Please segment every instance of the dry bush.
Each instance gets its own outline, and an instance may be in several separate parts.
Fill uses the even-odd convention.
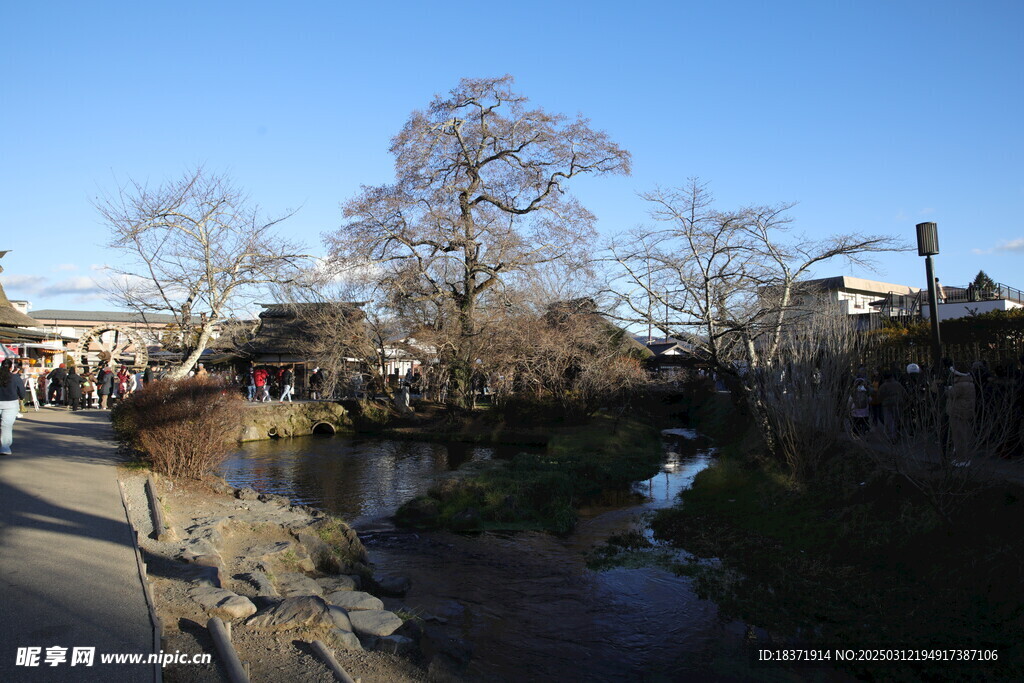
[[[213,378],[194,378],[153,382],[117,406],[114,417],[115,423],[123,426],[117,429],[123,435],[129,437],[134,446],[144,453],[155,471],[171,476],[198,479],[216,470],[235,446],[243,402],[241,396]]]
[[[853,380],[852,371],[856,364],[856,338],[849,317],[838,312],[818,311],[801,315],[784,329],[778,340],[778,350],[775,355],[743,376],[745,390],[765,441],[775,457],[798,481],[810,481],[824,460],[836,452],[838,442],[844,435],[848,411],[847,405]]]
[[[865,454],[885,469],[898,473],[918,491],[945,522],[951,523],[962,505],[974,494],[998,481],[1021,476],[1021,466],[1003,458],[1020,452],[1019,419],[1016,412],[1014,388],[1010,382],[995,379],[980,384],[975,377],[966,378],[975,398],[969,410],[970,417],[959,424],[947,411],[947,399],[951,390],[948,377],[943,377],[911,383],[897,411],[897,425],[891,430],[879,425],[866,433],[852,433],[853,441]]]

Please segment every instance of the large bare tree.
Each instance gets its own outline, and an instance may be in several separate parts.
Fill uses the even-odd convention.
[[[368,260],[379,265],[379,282],[395,301],[432,302],[452,342],[447,360],[451,373],[450,403],[466,407],[473,360],[471,339],[479,333],[479,306],[499,296],[506,276],[549,262],[570,262],[582,258],[594,237],[594,216],[567,193],[567,182],[579,175],[629,174],[630,155],[582,117],[571,118],[527,106],[527,98],[512,91],[513,77],[465,79],[446,96],[436,96],[426,111],[414,111],[401,131],[393,138],[390,150],[397,160],[394,184],[363,188],[360,194],[344,205],[345,225],[327,240],[335,260]]]
[[[109,269],[116,273],[108,292],[113,302],[142,314],[166,313],[174,316],[176,326],[188,344],[181,363],[170,371],[170,378],[182,378],[197,363],[218,325],[265,287],[295,278],[305,258],[295,244],[276,235],[274,227],[292,214],[276,218],[264,218],[257,207],[224,176],[210,174],[199,168],[154,189],[134,181],[97,201],[97,208],[111,231],[109,247],[117,253]]]

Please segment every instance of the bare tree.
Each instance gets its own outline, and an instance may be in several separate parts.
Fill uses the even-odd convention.
[[[694,178],[680,189],[660,189],[642,195],[650,204],[655,228],[642,227],[612,241],[610,248],[611,258],[620,266],[620,279],[614,288],[619,295],[623,319],[631,323],[652,326],[671,336],[686,340],[720,374],[737,380],[741,367],[752,371],[762,365],[785,360],[788,323],[799,313],[814,305],[813,293],[801,291],[801,283],[815,266],[838,258],[865,266],[871,254],[903,248],[894,238],[878,235],[841,234],[819,240],[785,238],[792,220],[785,214],[793,205],[753,206],[731,211],[716,210],[706,184]],[[734,381],[734,386],[746,393],[771,451],[778,452],[780,445],[769,416],[757,393],[749,393],[750,386]]]
[[[210,175],[200,168],[154,190],[134,181],[97,201],[97,208],[111,231],[110,247],[118,253],[110,269],[118,275],[108,292],[113,302],[142,314],[170,313],[188,346],[181,363],[168,373],[171,378],[182,378],[199,359],[217,327],[238,305],[250,301],[260,288],[295,278],[305,258],[296,245],[275,235],[273,228],[292,214],[276,218],[263,218],[249,199],[224,176]]]
[[[396,160],[396,179],[393,185],[366,187],[343,207],[347,223],[327,241],[336,260],[372,261],[380,266],[379,284],[396,300],[433,303],[439,316],[436,328],[446,327],[452,345],[447,358],[452,382],[451,403],[466,407],[474,358],[471,341],[480,331],[479,306],[502,288],[505,276],[553,261],[571,262],[583,258],[594,237],[593,216],[565,191],[568,181],[576,176],[629,172],[630,155],[581,117],[573,119],[527,107],[527,99],[512,91],[513,78],[465,79],[446,96],[437,96],[426,111],[415,111],[390,145]]]

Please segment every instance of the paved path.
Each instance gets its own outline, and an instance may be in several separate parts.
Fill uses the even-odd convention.
[[[38,412],[28,411],[14,427],[13,456],[0,456],[0,681],[154,681],[153,665],[101,665],[101,653],[152,653],[153,631],[117,481],[117,456],[107,412],[97,410],[72,413],[62,408],[43,408]],[[43,647],[39,668],[15,666],[18,647]],[[96,647],[93,667],[69,666],[73,647]],[[68,661],[53,667],[44,664],[46,647],[68,647]]]

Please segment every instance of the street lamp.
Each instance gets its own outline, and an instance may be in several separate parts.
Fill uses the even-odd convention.
[[[926,256],[926,273],[928,285],[929,306],[932,334],[933,373],[939,372],[942,357],[940,332],[938,316],[936,283],[932,261],[932,255],[937,255],[939,251],[937,231],[937,225],[934,221],[916,224],[918,250],[919,256]]]

